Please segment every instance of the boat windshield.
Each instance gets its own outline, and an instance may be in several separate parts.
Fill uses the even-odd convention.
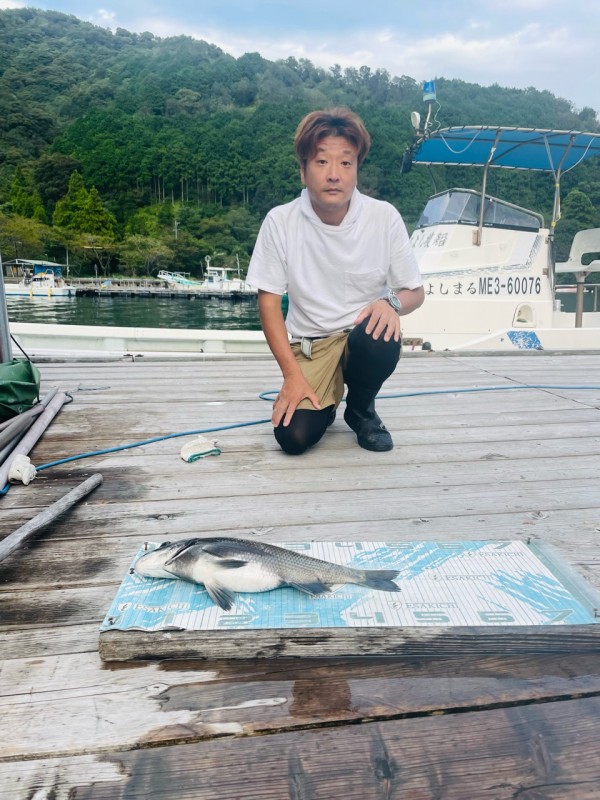
[[[453,189],[434,196],[429,200],[417,224],[416,228],[422,228],[438,224],[462,224],[475,225],[479,224],[481,196],[478,192],[467,190],[459,190]],[[489,227],[497,227],[531,231],[538,231],[543,225],[543,219],[540,215],[496,198],[486,196],[483,225]]]

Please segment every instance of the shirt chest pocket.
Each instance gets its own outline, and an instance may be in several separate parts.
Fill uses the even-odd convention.
[[[372,270],[365,272],[344,272],[344,298],[347,303],[355,305],[365,305],[382,295],[384,287],[384,279],[380,272],[376,270]]]

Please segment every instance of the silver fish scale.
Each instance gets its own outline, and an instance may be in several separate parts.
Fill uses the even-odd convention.
[[[287,582],[292,582],[317,577],[325,583],[334,584],[363,579],[364,571],[336,564],[262,542],[257,542],[234,539],[221,538],[203,540],[199,543],[206,552],[221,558],[257,562],[265,568],[269,568]]]

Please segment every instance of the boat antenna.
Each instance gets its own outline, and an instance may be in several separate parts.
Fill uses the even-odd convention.
[[[428,104],[428,112],[423,126],[421,115],[418,111],[411,112],[411,124],[414,130],[416,141],[404,152],[402,161],[401,172],[403,174],[407,173],[412,169],[413,157],[418,141],[428,137],[431,132],[431,127],[435,124],[435,131],[439,130],[441,124],[437,119],[437,114],[441,108],[441,104],[437,100],[435,84],[435,80],[432,80],[423,82],[423,102]],[[435,103],[437,107],[432,120],[432,103]]]

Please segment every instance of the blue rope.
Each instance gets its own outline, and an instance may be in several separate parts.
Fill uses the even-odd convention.
[[[567,390],[600,390],[600,385],[587,385],[583,386],[569,385],[539,384],[525,384],[518,385],[465,388],[447,389],[423,390],[390,394],[378,394],[376,400],[401,398],[430,395],[470,393],[492,391],[500,391],[526,389],[544,389]],[[259,398],[263,400],[271,400],[278,394],[278,390],[269,390],[259,394]]]
[[[79,454],[54,461],[36,467],[36,471],[40,471],[55,466],[94,456],[103,455],[121,451],[174,438],[191,435],[199,435],[207,433],[262,424],[270,422],[270,419],[265,419],[201,429],[178,432],[136,442],[104,449]],[[7,483],[4,488],[0,490],[0,496],[7,493],[11,484]]]
[[[36,472],[55,466],[94,456],[104,455],[183,436],[196,435],[263,424],[271,421],[269,418],[208,428],[178,432],[152,438],[137,442],[79,454],[54,461],[36,467]],[[600,390],[600,385],[585,385],[531,384],[518,385],[447,389],[422,390],[411,392],[378,395],[377,399],[392,399],[441,394],[455,394],[530,389],[581,390]],[[279,390],[268,390],[258,394],[261,400],[271,401],[278,394]],[[6,494],[11,486],[8,482],[5,487],[0,490],[0,496]]]

